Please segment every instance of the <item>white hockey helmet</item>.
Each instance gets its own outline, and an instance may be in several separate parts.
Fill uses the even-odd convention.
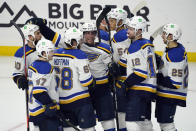
[[[35,39],[35,37],[34,33],[39,30],[39,26],[32,24],[27,24],[22,27],[22,31],[24,35],[26,40],[30,41],[29,38],[30,35],[34,37]],[[34,42],[33,41],[33,43],[34,43]]]
[[[83,37],[83,33],[78,29],[76,27],[72,27],[67,30],[66,31],[64,35],[64,42],[69,45],[72,46],[72,40],[76,40],[77,44],[77,46],[78,46],[80,42]]]
[[[82,25],[82,29],[81,29],[84,34],[84,32],[93,31],[97,31],[97,28],[95,24],[91,22],[92,23],[88,22],[90,23],[85,23]]]
[[[173,40],[177,40],[181,37],[182,33],[182,32],[179,26],[175,24],[171,23],[164,25],[163,28],[163,32],[167,33],[166,34],[166,39],[170,33],[171,34],[173,35]]]
[[[119,8],[113,8],[115,9],[110,9],[112,10],[108,13],[107,18],[109,18],[107,19],[112,18],[117,20],[117,23],[116,21],[117,25],[119,21],[122,20],[122,25],[117,26],[119,27],[123,25],[124,24],[125,24],[127,16],[127,12],[123,9]]]
[[[135,29],[135,34],[140,28],[142,31],[142,33],[145,31],[147,24],[146,20],[142,17],[140,16],[136,16],[132,17],[130,20],[129,18],[129,22],[128,20],[126,24],[128,27],[131,27]]]
[[[42,39],[40,40],[39,40],[36,46],[36,51],[38,52],[38,56],[48,59],[48,56],[50,51],[54,51],[55,48],[53,43],[52,42],[52,41],[46,39]],[[43,56],[43,52],[47,53],[46,54],[46,56]]]

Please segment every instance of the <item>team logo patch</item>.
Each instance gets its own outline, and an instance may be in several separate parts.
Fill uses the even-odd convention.
[[[100,55],[100,54],[87,53],[86,53],[89,61],[92,62],[96,60],[96,58],[97,60]]]

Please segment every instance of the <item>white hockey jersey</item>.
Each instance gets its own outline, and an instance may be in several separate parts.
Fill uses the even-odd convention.
[[[188,77],[189,73],[188,66],[187,58],[187,54],[184,47],[183,48],[182,44],[178,44],[178,46],[174,48],[168,49],[167,48],[162,58],[164,62],[164,66],[163,67],[160,71],[164,76],[165,77],[169,76],[172,83],[176,88],[177,89],[172,89],[165,87],[159,85],[158,88],[157,95],[163,100],[165,100],[169,102],[172,102],[178,105],[182,106],[186,106],[186,101],[188,82]]]
[[[143,95],[153,94],[156,93],[156,64],[154,50],[153,45],[150,40],[144,39],[141,39],[134,41],[130,46],[128,50],[127,61],[127,77],[133,73],[134,73],[139,76],[145,78],[145,80],[138,84],[128,88],[128,90],[132,90],[129,92],[138,92],[138,94]],[[143,93],[140,92],[142,91]],[[121,62],[123,62],[122,60]]]
[[[114,62],[116,62],[117,63],[120,59],[121,57],[126,51],[129,47],[131,43],[131,41],[127,36],[127,29],[123,29],[115,33],[112,40],[112,44],[113,56]]]
[[[19,48],[16,52],[14,56],[15,60],[15,66],[14,71],[12,75],[14,77],[18,75],[25,75],[24,64],[24,54],[23,50],[24,48],[22,47],[20,48]],[[25,45],[26,52],[25,56],[26,54],[26,66],[28,69],[28,66],[32,64],[36,59],[38,59],[37,53],[35,49],[30,47],[27,45]]]
[[[29,111],[30,117],[40,117],[44,112],[45,111],[44,104],[39,101],[33,97],[33,95],[44,92],[47,92],[50,97],[52,100],[57,102],[58,104],[59,100],[58,90],[56,87],[56,83],[53,68],[49,62],[44,61],[36,60],[29,66],[28,70],[29,88]]]
[[[86,54],[82,51],[78,49],[69,49],[61,48],[56,50],[54,55],[52,64],[53,64],[55,69],[56,75],[56,79],[58,86],[60,99],[59,97],[60,104],[66,105],[70,108],[74,108],[80,105],[84,101],[90,101],[89,98],[88,85],[92,84],[93,78],[89,70],[89,63]]]
[[[52,43],[56,46],[54,47],[61,48],[67,48],[66,44],[64,43],[64,39],[62,35],[56,32],[54,37],[52,39]]]
[[[108,82],[108,65],[111,61],[111,55],[110,46],[104,43],[98,43],[94,45],[96,46],[91,46],[84,43],[81,46],[81,50],[85,52],[87,56],[90,63],[89,62],[90,68],[90,70],[93,76],[96,80],[96,84],[104,84]]]

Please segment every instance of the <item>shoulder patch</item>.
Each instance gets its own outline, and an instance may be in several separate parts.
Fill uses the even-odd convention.
[[[106,41],[109,41],[109,35],[106,31],[102,30],[100,30],[100,38]]]
[[[185,59],[185,57],[187,54],[183,46],[181,45],[177,46],[179,47],[173,48],[167,52],[166,57],[166,59],[170,62],[180,62]]]
[[[109,45],[104,43],[98,43],[100,44],[96,45],[96,48],[98,48],[109,54],[111,54],[111,50]]]
[[[23,57],[24,53],[24,47],[20,47],[22,48],[19,48],[16,52],[14,56],[17,57],[21,57],[19,58]],[[26,51],[26,56],[27,56],[36,50],[32,48],[27,45],[25,45]]]
[[[14,56],[17,57],[21,57],[19,58],[23,57],[24,53],[23,48],[24,47],[19,48],[16,52]]]
[[[87,59],[87,55],[82,51],[79,49],[69,49],[59,48],[61,49],[57,49],[54,54],[54,56],[61,57],[68,57],[74,59],[74,58],[81,59]]]
[[[30,69],[35,72],[38,73],[43,74],[47,74],[51,73],[53,69],[50,63],[48,62],[37,60],[33,62],[31,66],[29,66],[29,70]]]
[[[127,39],[128,39],[127,34],[127,29],[123,29],[114,34],[113,41],[116,43],[124,41]]]

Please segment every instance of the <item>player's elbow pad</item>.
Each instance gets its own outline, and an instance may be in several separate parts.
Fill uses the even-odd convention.
[[[54,102],[52,100],[50,97],[47,92],[43,91],[45,92],[34,94],[33,93],[33,97],[44,105],[46,105]]]
[[[164,86],[165,87],[173,89],[177,89],[172,83],[170,77],[166,76],[165,78],[162,73],[158,73],[157,76],[157,84],[160,85]]]
[[[130,74],[132,75],[128,75],[130,76],[126,79],[124,83],[129,87],[134,86],[132,85],[138,84],[145,80],[145,78],[139,76],[134,73]]]
[[[43,36],[47,39],[52,41],[55,35],[55,32],[51,29],[45,25],[41,25],[43,26],[40,26],[40,31]]]

